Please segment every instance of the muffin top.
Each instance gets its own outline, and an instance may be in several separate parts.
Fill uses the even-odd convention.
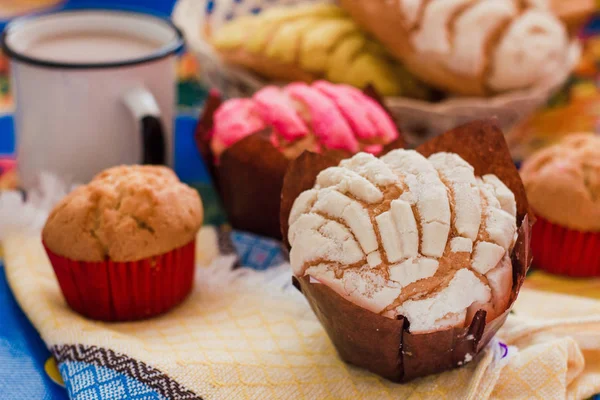
[[[51,212],[42,232],[43,242],[54,253],[73,260],[91,262],[103,261],[108,259],[119,262],[134,261],[165,253],[182,246],[193,240],[203,221],[203,209],[199,195],[195,190],[180,182],[174,173],[166,167],[152,166],[120,166],[106,170],[98,175],[88,184],[77,188],[60,201]]]
[[[291,245],[290,260],[295,276],[310,276],[329,287],[348,300],[366,309],[390,318],[402,315],[409,320],[411,332],[427,332],[454,326],[465,326],[479,309],[486,309],[488,321],[506,311],[512,286],[512,267],[510,255],[517,236],[515,195],[494,175],[475,176],[473,167],[454,153],[436,153],[427,158],[413,150],[395,150],[380,158],[366,153],[360,153],[334,167],[323,170],[317,177],[315,187],[299,195],[290,211],[288,237]]]
[[[302,83],[293,83],[281,88],[273,86],[265,87],[247,99],[233,99],[225,102],[214,114],[214,124],[211,147],[217,157],[226,149],[247,136],[258,132],[266,128],[271,128],[270,142],[287,157],[291,159],[295,158],[305,150],[320,152],[327,150],[336,150],[351,154],[363,151],[376,154],[382,151],[384,145],[393,141],[400,136],[388,113],[373,99],[354,87],[343,85],[337,85],[324,81],[319,81],[309,85]]]
[[[531,156],[523,165],[521,171],[522,179],[525,186],[530,205],[538,215],[552,222],[572,229],[584,231],[600,231],[600,137],[584,133],[579,133],[568,136],[555,145],[544,149]]]

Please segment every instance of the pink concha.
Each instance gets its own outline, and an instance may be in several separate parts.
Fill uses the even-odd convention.
[[[242,98],[240,99],[232,99],[224,102],[214,114],[213,141],[213,149],[223,147],[223,149],[230,146],[249,135],[265,128],[266,126],[262,119],[258,115],[254,100]]]
[[[311,117],[310,123],[314,134],[325,147],[332,149],[346,150],[350,152],[354,153],[359,151],[359,144],[348,122],[331,99],[312,87],[304,83],[292,83],[285,88],[291,97],[298,101],[303,103],[309,110]]]
[[[284,91],[277,87],[273,86],[268,86],[257,92],[253,97],[256,104],[256,108],[260,116],[266,125],[272,126],[278,134],[288,141],[292,141],[303,137],[309,134],[309,130],[306,124],[298,114],[291,100]]]
[[[356,102],[360,107],[367,111],[366,113],[375,127],[376,137],[380,138],[386,141],[392,141],[398,138],[399,134],[393,121],[386,111],[381,106],[379,103],[356,88],[346,85],[338,85],[339,90]]]
[[[333,84],[325,81],[317,81],[311,86],[304,83],[293,83],[283,88],[269,86],[260,90],[250,99],[233,99],[226,102],[214,114],[213,149],[218,156],[223,150],[249,135],[270,126],[274,129],[271,141],[278,148],[285,142],[291,143],[312,133],[324,147],[354,153],[361,150],[359,140],[378,144],[369,144],[363,147],[364,151],[375,154],[381,153],[383,147],[382,143],[388,143],[398,138],[398,132],[388,113],[374,100],[357,89],[346,85]]]
[[[349,123],[357,137],[363,139],[377,138],[378,134],[376,126],[373,124],[372,119],[369,115],[369,109],[363,106],[362,101],[357,101],[354,96],[350,96],[342,85],[335,85],[325,81],[319,81],[313,84],[313,87],[332,100]]]

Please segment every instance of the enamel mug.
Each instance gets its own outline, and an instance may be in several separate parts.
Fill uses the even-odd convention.
[[[122,164],[158,164],[173,165],[173,118],[175,103],[176,54],[184,45],[182,33],[169,21],[143,14],[114,11],[72,11],[15,20],[8,25],[2,37],[2,49],[11,59],[13,89],[16,99],[15,124],[16,131],[18,172],[22,186],[26,189],[35,185],[40,172],[47,171],[74,182],[85,183],[103,169]]]

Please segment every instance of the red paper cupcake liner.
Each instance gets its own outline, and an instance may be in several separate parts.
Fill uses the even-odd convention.
[[[183,301],[190,292],[193,286],[195,266],[195,240],[188,244],[164,254],[132,262],[114,262],[109,260],[101,262],[87,262],[75,261],[55,254],[44,245],[65,299],[72,309],[91,319],[106,321],[131,321],[151,317],[165,312]]]
[[[532,231],[531,247],[533,256],[533,265],[537,268],[555,274],[577,277],[595,277],[600,276],[600,232],[582,232],[557,225],[543,218],[538,216]]]

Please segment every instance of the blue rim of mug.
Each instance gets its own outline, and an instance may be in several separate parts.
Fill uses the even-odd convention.
[[[71,69],[103,69],[125,67],[138,65],[162,59],[177,53],[182,50],[185,44],[184,36],[182,32],[171,20],[147,14],[136,12],[115,10],[81,9],[79,10],[68,11],[23,17],[18,18],[6,25],[0,39],[0,46],[3,53],[12,59],[28,64],[48,68]],[[165,45],[148,56],[140,57],[122,61],[112,62],[80,63],[59,62],[40,59],[26,55],[13,49],[8,45],[7,40],[11,30],[17,29],[22,25],[35,20],[39,17],[59,15],[76,14],[82,13],[111,14],[127,15],[133,17],[141,17],[153,19],[166,25],[173,30],[176,36],[175,40]]]

